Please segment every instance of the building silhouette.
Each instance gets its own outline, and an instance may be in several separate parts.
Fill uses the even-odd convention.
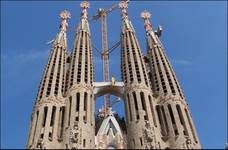
[[[150,13],[146,11],[141,12],[141,17],[144,21],[144,27],[146,31],[147,49],[147,54],[143,55],[133,26],[127,12],[128,3],[122,0],[119,4],[121,15],[120,48],[121,50],[121,69],[122,81],[116,81],[112,78],[113,81],[107,82],[94,82],[94,75],[92,47],[91,37],[93,33],[90,32],[87,9],[89,8],[89,3],[85,1],[80,4],[82,10],[79,24],[77,28],[72,53],[68,56],[67,47],[67,38],[66,33],[68,26],[67,20],[70,19],[70,14],[67,10],[60,13],[61,23],[56,37],[52,43],[50,55],[39,88],[38,94],[34,105],[26,148],[31,149],[48,149],[52,148],[57,149],[98,149],[115,148],[120,149],[124,148],[151,149],[199,149],[201,146],[182,90],[171,65],[166,55],[163,47],[159,38],[162,31],[161,27],[154,31],[150,22]],[[114,115],[111,107],[105,108],[101,108],[99,114],[102,118],[98,126],[95,115],[95,99],[106,94],[110,94],[120,98],[124,101],[126,119],[122,120]]]

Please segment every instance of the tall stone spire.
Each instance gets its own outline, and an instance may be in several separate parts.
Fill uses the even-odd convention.
[[[67,46],[66,31],[68,26],[67,21],[70,17],[70,13],[65,10],[60,13],[60,18],[62,19],[59,31],[52,45],[51,52],[43,77],[40,84],[39,90],[36,101],[33,111],[30,130],[27,144],[27,148],[58,148],[62,143],[62,138],[63,134],[62,130],[63,126],[62,116],[64,110],[63,106],[65,102],[64,95],[64,89],[66,73],[66,68]],[[59,143],[54,145],[53,146],[53,142]]]
[[[68,58],[67,51],[67,40],[66,35],[70,14],[67,10],[60,13],[61,23],[55,39],[53,40],[50,55],[41,82],[33,110],[27,144],[25,148],[32,149],[93,149],[98,148],[159,149],[200,149],[201,147],[191,116],[189,109],[179,83],[169,61],[159,38],[161,35],[161,28],[154,32],[149,19],[151,15],[148,11],[144,11],[140,14],[144,21],[144,26],[146,31],[147,49],[147,55],[143,56],[133,25],[129,19],[127,10],[129,0],[118,3],[121,11],[121,33],[120,37],[121,49],[121,70],[122,82],[116,82],[114,78],[109,82],[94,82],[94,77],[91,36],[88,20],[88,14],[87,10],[90,6],[87,1],[83,1],[80,5],[82,10],[79,23],[76,30],[76,34],[71,55]],[[125,107],[126,123],[122,120],[119,126],[113,115],[110,107],[108,110],[108,114],[99,128],[99,123],[96,124],[99,129],[96,137],[95,134],[95,98],[106,94],[112,94],[123,99]],[[113,5],[107,12],[115,9],[118,5]],[[127,130],[127,135],[125,133],[125,126]],[[125,140],[125,135],[127,136],[127,142]],[[123,133],[120,127],[124,128]],[[114,99],[112,106],[116,101]]]
[[[148,148],[152,149],[155,148],[164,148],[162,142],[160,142],[160,133],[157,127],[158,120],[157,116],[155,112],[155,102],[152,96],[152,93],[147,73],[146,72],[146,67],[142,55],[138,40],[137,40],[133,26],[128,18],[127,7],[127,2],[122,1],[118,4],[121,10],[122,23],[121,30],[121,69],[123,82],[125,83],[125,107],[127,118],[128,148],[132,149],[133,148],[139,148],[137,149]]]
[[[89,3],[85,1],[80,4],[82,11],[79,25],[78,26],[73,48],[71,56],[71,62],[69,70],[68,81],[67,101],[66,106],[66,112],[65,116],[66,118],[65,122],[66,136],[66,148],[85,148],[89,149],[94,148],[95,131],[94,110],[94,103],[93,86],[94,74],[93,69],[92,50],[90,33],[89,26],[87,18],[87,8],[89,8]]]
[[[156,68],[158,72],[154,71],[150,73],[153,73],[152,77],[155,79],[150,80],[154,82],[152,82],[153,92],[157,94],[158,95],[165,95],[169,94],[172,95],[176,95],[183,99],[183,94],[176,77],[172,68],[169,61],[168,61],[167,57],[164,52],[162,45],[159,38],[158,37],[157,32],[153,32],[151,23],[150,23],[149,19],[151,15],[149,12],[145,11],[141,13],[141,16],[144,20],[144,27],[147,33],[147,37],[148,55],[152,55],[154,56],[152,60],[154,65],[154,68]],[[158,50],[154,52],[152,50],[153,48]]]
[[[162,138],[168,145],[169,148],[175,148],[179,149],[184,148],[190,148],[197,149],[201,148],[191,116],[182,91],[179,84],[175,74],[165,53],[162,45],[159,38],[160,34],[159,28],[156,32],[153,31],[152,26],[149,20],[151,15],[148,11],[141,12],[141,16],[144,20],[144,27],[146,31],[147,35],[147,50],[150,68],[149,73],[152,89],[156,96],[158,105],[156,107],[157,114],[158,114],[160,130],[163,137]]]

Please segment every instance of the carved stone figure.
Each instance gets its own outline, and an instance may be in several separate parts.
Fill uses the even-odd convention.
[[[152,142],[153,140],[154,135],[151,127],[149,121],[145,121],[145,132],[146,138],[148,142]]]
[[[189,137],[186,137],[186,145],[188,149],[192,149],[193,148],[191,140]]]
[[[150,124],[149,121],[146,120],[145,123],[144,133],[143,131],[144,135],[144,138],[145,148],[150,149],[155,148],[155,144],[153,143],[155,143],[154,139],[155,137],[154,136],[153,129]]]
[[[71,130],[70,131],[70,135],[69,136],[71,145],[73,145],[70,147],[75,148],[79,148],[79,129],[78,124],[75,124]]]

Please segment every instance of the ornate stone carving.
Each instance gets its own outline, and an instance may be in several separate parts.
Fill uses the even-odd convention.
[[[73,53],[75,57],[68,56],[66,32],[68,27],[68,20],[71,14],[67,11],[62,11],[60,15],[60,25],[58,34],[52,43],[50,58],[45,70],[45,75],[42,80],[36,102],[32,114],[31,125],[28,142],[26,148],[61,148],[74,149],[87,148],[91,149],[95,146],[99,148],[145,148],[149,149],[172,148],[194,149],[201,148],[195,131],[191,116],[179,85],[172,68],[169,63],[168,59],[163,51],[163,47],[159,37],[161,30],[153,31],[150,21],[151,14],[146,11],[142,12],[141,16],[144,20],[144,26],[147,32],[148,60],[144,60],[134,28],[131,22],[128,18],[128,4],[129,0],[121,0],[120,4],[111,6],[115,9],[118,5],[121,10],[122,21],[121,26],[121,69],[123,82],[117,82],[113,76],[110,82],[95,82],[93,78],[93,71],[92,48],[89,25],[88,13],[89,3],[85,1],[80,4],[82,10],[79,24],[77,30],[78,33],[74,43]],[[99,110],[99,115],[104,118],[104,125],[100,128],[102,132],[96,132],[97,127],[100,122],[95,116],[95,102],[96,98],[105,94],[112,94],[125,100],[125,112],[127,115],[126,125],[124,120],[116,120],[110,107],[107,109]],[[167,92],[162,92],[159,84],[163,84],[163,77],[165,85],[169,85],[172,90],[171,83],[172,82],[174,90],[178,89],[175,95],[168,87]],[[175,107],[177,103],[180,107],[173,109],[167,109],[167,103]],[[186,136],[185,132],[190,128],[193,130],[191,136]],[[77,74],[81,74],[82,78],[80,83],[77,83]],[[168,134],[163,135],[160,131],[165,128]],[[173,134],[173,126],[179,132],[177,137],[175,131]],[[160,81],[156,85],[152,87],[154,80]],[[83,51],[78,53],[78,47],[83,47]],[[57,62],[56,66],[51,68],[50,64]],[[161,110],[156,108],[157,105],[164,106]],[[77,105],[81,108],[78,110],[74,110]],[[118,122],[123,127],[123,131],[118,125]],[[150,121],[145,121],[145,118],[150,119]],[[168,72],[171,80],[173,81],[169,81]],[[159,74],[152,74],[153,71]],[[158,92],[152,92],[153,89]],[[106,120],[107,116],[111,118]],[[84,77],[88,81],[84,81]],[[79,98],[77,93],[80,93]],[[175,122],[175,127],[172,123]],[[94,140],[94,133],[96,135]],[[126,128],[128,133],[126,134]]]
[[[172,104],[174,102],[183,104],[183,105],[187,106],[187,105],[186,101],[179,96],[176,96],[169,94],[164,96],[160,96],[159,95],[158,100],[160,104],[169,103],[167,102],[172,101]]]
[[[152,142],[153,141],[153,137],[154,137],[152,129],[148,121],[145,121],[145,131],[144,129],[146,137],[148,142]]]
[[[50,97],[44,98],[42,99],[37,102],[35,107],[37,107],[35,108],[39,107],[44,104],[49,104],[60,105],[58,104],[64,105],[65,103],[65,102],[64,98],[59,98],[52,96],[48,96]]]
[[[60,27],[60,30],[64,32],[66,32],[66,31],[68,27],[67,19],[70,19],[71,18],[71,14],[66,10],[65,10],[60,13],[60,17],[62,20]]]
[[[194,145],[193,147],[192,142],[190,138],[188,137],[186,137],[186,144],[185,144],[187,149],[194,149]]]
[[[107,137],[104,135],[99,135],[98,138],[99,140],[98,147],[96,148],[101,149],[105,149],[105,147],[107,143]]]
[[[87,12],[86,8],[87,10],[90,6],[90,4],[86,1],[82,1],[84,2],[81,2],[80,6],[82,10],[81,17],[82,18],[87,19]]]
[[[80,131],[78,125],[78,123],[73,124],[75,125],[70,129],[69,139],[70,137],[70,144],[72,149],[76,149],[80,148],[80,147],[79,143],[80,145],[79,139],[80,135]]]
[[[147,31],[151,31],[152,30],[152,26],[149,20],[149,19],[151,16],[151,14],[147,11],[143,11],[141,14],[141,18],[144,19],[144,27],[146,30]]]
[[[151,92],[148,86],[147,87],[144,83],[140,84],[136,84],[135,83],[131,84],[131,86],[126,87],[125,92],[126,90],[126,93],[134,91],[138,89],[146,91]]]
[[[152,128],[149,122],[149,121],[146,120],[145,123],[145,128],[143,129],[144,131],[143,130],[144,138],[145,148],[148,149],[153,149],[159,147],[155,145],[155,141],[156,143],[155,138],[153,126]]]
[[[127,2],[123,1],[122,0],[119,4],[119,7],[121,10],[122,19],[128,18],[128,15],[127,10],[128,6]]]
[[[86,9],[90,7],[90,6],[89,2],[85,1],[84,1],[80,3],[80,7],[83,9]]]
[[[123,138],[120,134],[117,133],[116,137],[115,140],[116,138],[116,143],[115,144],[117,149],[123,149],[124,147],[124,143],[125,145]]]
[[[88,92],[89,90],[92,91],[93,89],[94,88],[90,85],[86,84],[74,84],[70,89],[68,92],[69,93],[73,91],[74,90],[86,89]]]

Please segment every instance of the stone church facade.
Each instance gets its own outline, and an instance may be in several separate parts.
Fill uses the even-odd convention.
[[[147,54],[143,56],[134,28],[127,11],[128,3],[124,1],[119,2],[119,6],[121,14],[120,48],[121,52],[121,69],[122,81],[113,83],[109,82],[94,82],[94,75],[92,45],[91,38],[92,34],[89,27],[88,14],[89,2],[83,1],[80,6],[82,10],[79,24],[77,28],[72,53],[69,55],[67,51],[67,37],[68,19],[70,19],[70,14],[67,10],[60,13],[61,23],[55,39],[52,43],[51,51],[39,88],[36,100],[34,105],[26,148],[31,149],[86,149],[105,148],[154,149],[200,149],[201,147],[191,115],[182,90],[172,67],[170,63],[159,38],[162,30],[160,26],[155,32],[150,21],[150,13],[144,10],[141,14],[146,32],[147,50]],[[102,124],[97,136],[95,133],[95,99],[106,94],[111,94],[121,98],[124,101],[126,121],[126,141],[124,142],[122,132],[111,112]],[[111,143],[112,145],[106,144]]]

